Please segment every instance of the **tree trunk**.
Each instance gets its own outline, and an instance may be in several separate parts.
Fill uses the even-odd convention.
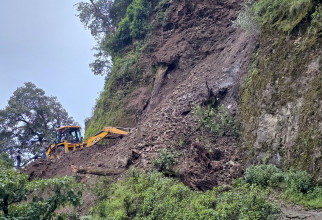
[[[84,174],[91,174],[101,176],[110,176],[117,175],[125,171],[123,170],[125,169],[110,169],[102,170],[86,168],[81,168],[77,170],[77,173]]]
[[[3,208],[2,206],[5,217],[9,216],[8,215],[8,203],[9,195],[5,195],[3,199]]]

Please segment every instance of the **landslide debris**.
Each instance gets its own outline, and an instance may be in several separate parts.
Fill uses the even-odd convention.
[[[137,109],[139,101],[134,101],[143,97],[139,95],[133,97],[133,93],[139,94],[143,91],[149,95],[149,102],[140,105],[142,113],[130,134],[112,146],[106,145],[100,145],[66,154],[62,160],[34,162],[26,168],[26,172],[33,177],[51,178],[55,176],[72,175],[70,166],[106,169],[112,169],[127,168],[130,164],[143,169],[152,169],[152,162],[158,155],[161,148],[174,148],[181,153],[178,165],[180,176],[185,184],[199,190],[205,190],[221,184],[230,184],[232,179],[242,174],[242,167],[238,152],[236,137],[222,137],[198,131],[190,135],[198,127],[198,122],[193,113],[194,106],[201,104],[208,98],[210,89],[214,94],[219,94],[219,91],[226,91],[219,101],[234,115],[237,111],[237,95],[240,80],[245,74],[252,50],[255,44],[255,37],[247,34],[232,25],[231,21],[236,19],[237,13],[240,8],[240,1],[235,0],[203,1],[194,0],[188,4],[184,1],[173,1],[168,10],[169,23],[163,25],[163,28],[157,29],[152,40],[157,46],[150,57],[142,56],[140,62],[149,66],[154,65],[157,69],[154,82],[150,90],[139,88],[130,95],[133,104]],[[182,138],[186,144],[181,145],[177,144]],[[212,157],[204,153],[208,151],[213,153]],[[205,138],[197,144],[199,137]],[[194,4],[194,10],[188,7]]]

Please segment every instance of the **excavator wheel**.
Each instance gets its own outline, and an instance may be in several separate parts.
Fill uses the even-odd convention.
[[[65,147],[63,146],[59,146],[56,151],[56,158],[59,159],[61,158],[64,153],[65,155]]]

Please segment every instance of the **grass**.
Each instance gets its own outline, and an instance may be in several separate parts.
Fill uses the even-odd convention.
[[[138,63],[141,55],[142,51],[138,50],[136,51],[132,51],[128,53],[122,57],[115,57],[113,60],[113,68],[111,74],[109,78],[105,83],[104,90],[100,95],[96,102],[93,112],[93,116],[86,122],[86,126],[85,139],[87,139],[95,134],[101,130],[104,126],[108,126],[131,127],[134,123],[133,118],[134,112],[130,109],[126,109],[126,103],[124,103],[124,97],[129,94],[138,86],[139,86],[139,82],[143,74],[142,69]]]

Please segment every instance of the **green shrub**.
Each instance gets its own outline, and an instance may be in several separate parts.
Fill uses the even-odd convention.
[[[280,210],[278,206],[267,199],[269,191],[268,190],[264,190],[257,186],[253,185],[244,184],[228,192],[223,193],[219,196],[217,209],[220,210],[220,215],[219,219],[278,219]]]
[[[277,219],[280,211],[278,207],[267,199],[268,190],[263,190],[259,187],[246,184],[241,185],[225,193],[221,187],[202,193],[193,191],[178,181],[173,179],[163,177],[161,173],[154,172],[148,173],[139,172],[135,170],[131,170],[129,175],[125,180],[117,182],[111,186],[108,199],[103,201],[99,204],[91,209],[92,214],[94,219],[105,219],[109,218],[122,219],[182,219],[186,220],[205,219],[220,219],[224,220],[245,219]]]
[[[108,189],[109,185],[111,185],[113,181],[111,177],[104,177],[97,181],[95,185],[91,190],[94,194],[98,200],[103,200],[108,198]]]
[[[153,164],[154,166],[162,171],[169,170],[176,164],[177,164],[177,159],[176,159],[174,154],[170,151],[164,148],[165,149],[161,149],[161,150],[158,157],[153,161]]]
[[[114,26],[117,26],[121,20],[125,17],[127,8],[133,1],[134,0],[115,0],[113,5],[110,11],[110,17]]]
[[[311,189],[305,193],[302,193],[297,190],[292,186],[293,187],[287,187],[283,193],[282,194],[282,198],[291,202],[302,205],[309,208],[317,209],[321,209],[322,207],[322,188],[318,186],[311,187]]]
[[[251,166],[246,170],[244,178],[245,181],[250,184],[255,184],[260,186],[264,188],[269,187],[277,188],[282,191],[281,198],[299,204],[303,205],[310,208],[322,208],[322,188],[315,185],[312,176],[305,171],[298,171],[292,170],[284,172],[280,170],[273,165],[261,165],[257,166]],[[242,180],[238,179],[235,184],[238,185],[242,184]]]
[[[295,192],[304,193],[304,194],[308,192],[313,186],[313,181],[312,176],[305,171],[289,171],[285,173],[285,181],[287,185],[287,188],[292,190]]]
[[[56,215],[55,210],[62,206],[71,205],[76,207],[81,204],[82,190],[82,185],[75,182],[75,180],[71,177],[67,177],[47,179],[28,181],[28,176],[15,170],[0,166],[0,196],[1,200],[0,205],[0,219],[51,219]]]
[[[256,184],[263,187],[275,187],[282,186],[285,182],[286,189],[301,193],[306,193],[314,186],[312,176],[305,171],[295,171],[291,170],[286,172],[283,172],[279,169],[273,165],[259,165],[257,166],[251,166],[246,170],[245,175],[245,182],[252,184]]]
[[[132,38],[130,34],[130,22],[128,17],[125,17],[119,24],[117,31],[112,35],[109,36],[106,40],[104,45],[104,49],[107,50],[110,55],[115,56],[119,51],[132,42]]]
[[[239,132],[239,125],[234,119],[231,115],[231,114],[224,105],[222,105],[217,108],[211,108],[213,107],[209,106],[206,108],[199,105],[197,105],[194,110],[194,115],[198,118],[199,122],[199,128],[203,129],[207,131],[211,132],[220,136],[238,136]]]
[[[10,158],[9,154],[5,153],[7,152],[2,152],[0,155],[0,165],[1,167],[12,168],[14,165],[14,159],[12,158]]]
[[[278,185],[283,181],[283,177],[281,174],[281,170],[279,170],[276,166],[272,165],[259,165],[257,166],[251,166],[246,170],[245,175],[245,181],[250,184],[256,184],[263,187],[274,186]]]
[[[127,8],[125,16],[119,23],[116,32],[107,39],[104,46],[105,48],[112,56],[118,53],[126,46],[132,43],[133,39],[137,40],[144,39],[147,33],[150,28],[148,24],[148,18],[151,13],[158,2],[158,0],[149,1],[147,0],[133,0],[131,4]]]
[[[316,39],[317,38],[321,37],[322,33],[322,5],[320,5],[315,7],[315,11],[312,15],[312,20],[311,25],[309,29],[309,34],[313,35]]]
[[[168,17],[170,10],[171,0],[161,0],[155,8],[156,16],[155,20],[154,21],[154,26],[157,27],[161,25],[162,26],[164,26],[168,20],[169,19],[169,15]]]

